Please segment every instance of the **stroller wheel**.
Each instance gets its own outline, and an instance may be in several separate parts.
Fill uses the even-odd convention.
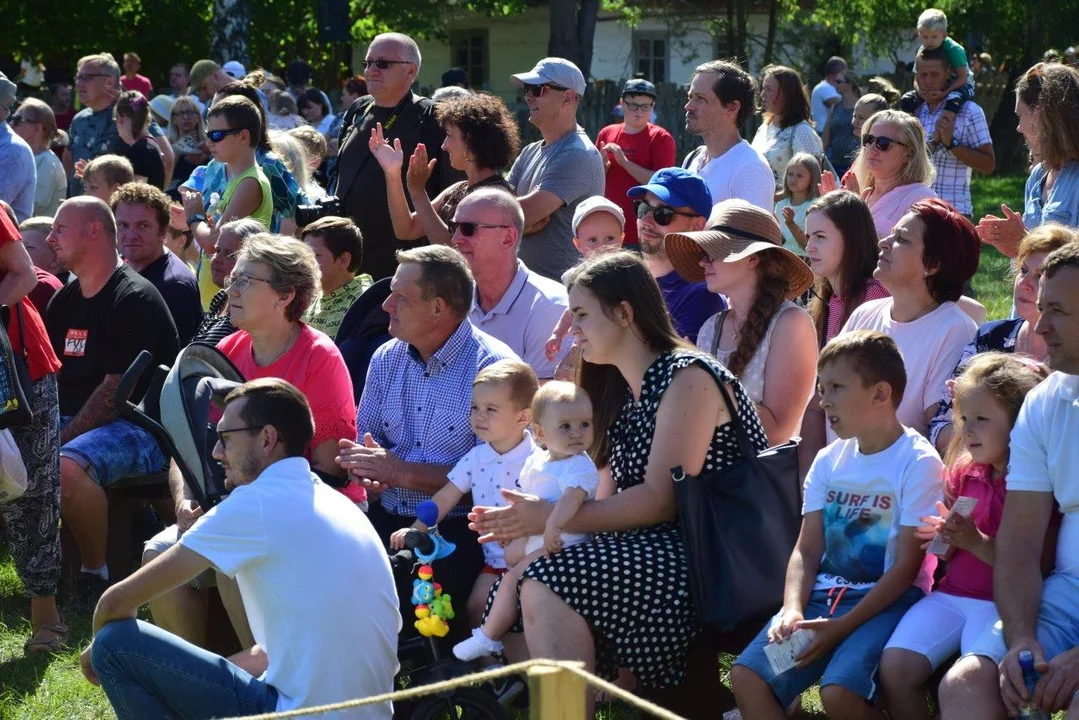
[[[408,716],[410,720],[505,720],[507,716],[496,698],[488,692],[477,688],[461,688],[446,696],[434,696],[423,699]]]

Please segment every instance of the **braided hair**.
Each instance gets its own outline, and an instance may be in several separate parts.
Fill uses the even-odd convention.
[[[759,261],[757,267],[758,284],[756,294],[740,331],[740,338],[728,361],[728,368],[737,378],[741,376],[758,349],[774,316],[785,300],[790,289],[783,260],[778,253],[765,251],[757,254]]]

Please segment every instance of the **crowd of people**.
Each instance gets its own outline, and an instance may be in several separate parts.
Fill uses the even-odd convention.
[[[380,34],[368,47],[362,74],[343,82],[339,113],[299,60],[284,77],[206,60],[171,67],[168,93],[156,95],[135,54],[84,56],[74,74],[79,112],[60,88],[51,103],[16,97],[16,85],[0,76],[0,304],[16,308],[6,328],[15,353],[28,359],[33,422],[12,430],[29,478],[24,496],[0,507],[14,563],[31,603],[27,654],[59,651],[70,633],[58,605],[61,519],[79,555],[71,612],[93,613],[94,637],[82,665],[122,718],[256,714],[391,692],[402,617],[411,617],[410,589],[396,588],[386,550],[399,548],[421,502],[436,501],[439,533],[457,549],[438,564],[441,587],[464,608],[449,634],[457,658],[571,659],[640,693],[684,683],[690,646],[702,638],[671,472],[722,474],[753,453],[798,439],[804,514],[779,611],[737,658],[730,677],[742,717],[780,717],[816,682],[828,717],[930,717],[924,685],[958,654],[939,687],[942,718],[1001,718],[1029,705],[1079,717],[1077,514],[1079,449],[1079,69],[1041,62],[1018,78],[1014,105],[1034,162],[1020,211],[974,219],[970,176],[995,170],[985,113],[971,98],[977,78],[939,10],[920,16],[915,91],[904,96],[878,81],[872,91],[836,56],[811,90],[794,67],[768,66],[757,79],[733,61],[705,61],[687,79],[686,126],[702,142],[679,162],[672,134],[652,121],[657,87],[638,77],[624,85],[620,120],[590,138],[576,118],[588,82],[573,62],[551,56],[512,77],[542,138],[525,146],[503,100],[468,88],[467,73],[450,69],[434,99],[413,92],[423,59],[413,38]],[[192,342],[215,346],[248,381],[224,398],[214,450],[231,494],[205,509],[150,431],[121,416],[114,397],[122,375],[142,349],[167,366]],[[164,513],[134,575],[108,565],[110,487],[166,473],[176,513]],[[1014,258],[1014,317],[990,319],[970,293],[983,242]],[[209,651],[208,586],[216,585],[243,651],[225,661]],[[766,649],[802,637],[795,668],[778,672]],[[1017,658],[1028,650],[1042,679],[1030,690]],[[388,702],[346,716],[389,718]],[[741,133],[754,113],[764,120],[750,142]],[[366,344],[358,365],[343,343]],[[135,619],[148,602],[154,623]]]

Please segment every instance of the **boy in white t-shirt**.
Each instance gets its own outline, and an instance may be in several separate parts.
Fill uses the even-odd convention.
[[[781,716],[794,699],[819,679],[825,712],[830,717],[869,716],[874,711],[875,677],[882,649],[906,610],[929,591],[937,558],[922,551],[915,533],[922,516],[932,514],[942,497],[942,462],[929,441],[900,423],[895,415],[907,381],[903,361],[895,342],[880,332],[861,331],[837,337],[821,351],[818,368],[822,410],[840,439],[819,452],[805,482],[802,531],[788,566],[783,607],[737,659],[730,675],[739,708],[748,716]],[[777,675],[765,653],[766,645],[785,642],[798,630],[811,630],[809,643],[796,657],[796,666]]]
[[[431,498],[439,507],[439,521],[458,504],[465,495],[471,492],[475,504],[490,507],[502,507],[508,504],[501,494],[501,489],[519,489],[522,469],[536,447],[527,429],[532,420],[531,404],[539,386],[537,376],[530,366],[521,360],[500,360],[481,370],[474,380],[470,419],[473,431],[484,442],[467,453],[448,474],[449,482]],[[471,591],[467,606],[470,620],[478,625],[481,620],[487,597],[496,578],[507,572],[507,563],[503,548],[497,543],[482,543],[485,564]],[[409,529],[427,530],[426,526],[418,520],[410,527],[396,531],[390,538],[391,551],[404,548],[404,539]]]

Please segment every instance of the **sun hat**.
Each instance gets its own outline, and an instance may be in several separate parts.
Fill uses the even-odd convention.
[[[512,81],[518,86],[531,85],[540,85],[550,83],[565,88],[573,90],[579,95],[583,95],[586,90],[586,83],[582,72],[574,63],[563,58],[550,57],[542,59],[530,72],[516,74],[511,76]]]
[[[625,222],[625,217],[622,209],[612,201],[601,195],[596,195],[587,198],[579,203],[574,213],[571,224],[573,233],[576,236],[579,225],[590,215],[601,211],[608,212],[618,220],[620,227],[624,232]]]
[[[158,95],[149,101],[150,108],[156,116],[168,123],[170,117],[171,109],[175,101],[173,97],[166,95]]]
[[[700,231],[666,234],[665,239],[665,251],[675,270],[683,278],[691,282],[704,281],[704,273],[699,261],[705,254],[714,261],[733,263],[760,252],[776,252],[782,260],[788,287],[787,299],[799,298],[813,283],[813,272],[803,260],[782,245],[783,239],[778,223],[772,214],[741,199],[728,199],[717,204],[709,217],[707,229]]]

